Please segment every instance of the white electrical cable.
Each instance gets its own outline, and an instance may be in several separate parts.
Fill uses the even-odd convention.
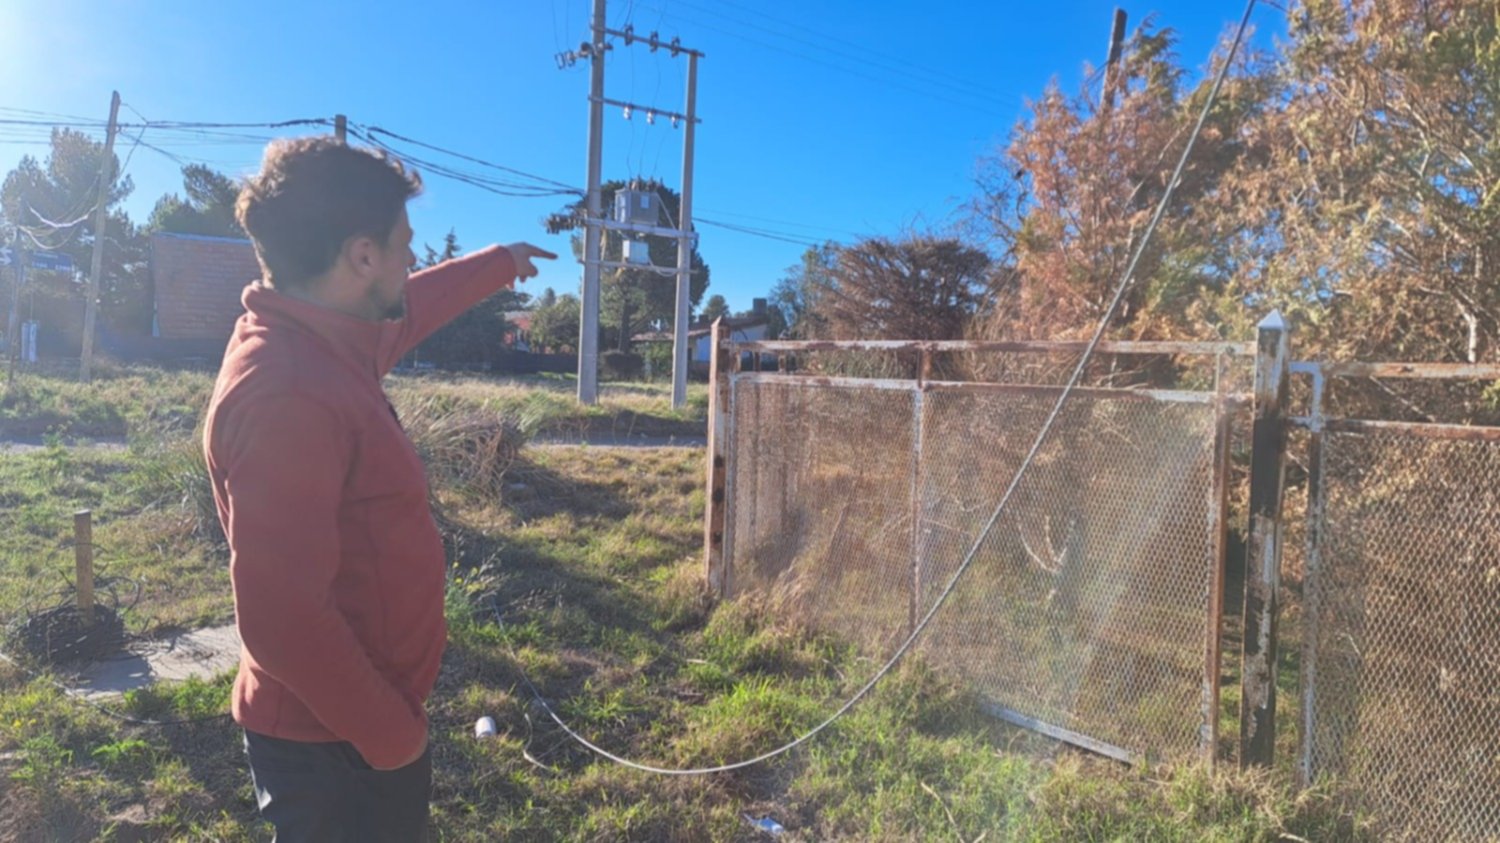
[[[961,563],[929,610],[892,656],[865,685],[830,716],[794,740],[754,757],[733,763],[697,768],[665,768],[642,763],[621,757],[592,743],[573,729],[556,714],[518,664],[524,682],[549,716],[567,735],[597,755],[628,768],[661,775],[694,776],[726,772],[748,767],[786,753],[813,738],[835,722],[866,696],[905,656],[944,604],[977,556],[980,549],[998,522],[1006,506],[1037,455],[1100,342],[1131,283],[1138,264],[1178,185],[1183,171],[1245,35],[1256,0],[1248,1],[1237,32],[1171,178],[1107,308],[1055,404],[993,513]],[[491,600],[497,623],[503,625],[498,606]]]

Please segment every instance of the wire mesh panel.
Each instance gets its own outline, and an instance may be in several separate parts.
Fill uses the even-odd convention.
[[[1002,711],[1053,729],[1056,735],[1130,756],[1175,757],[1195,753],[1207,744],[1217,703],[1217,665],[1207,666],[1206,645],[1217,654],[1222,507],[1215,501],[1217,405],[1212,394],[1080,390],[1070,399],[1041,452],[923,640],[926,657],[971,680]],[[729,523],[729,594],[770,594],[785,611],[813,626],[852,640],[873,655],[888,654],[935,602],[981,535],[1060,392],[1056,388],[876,381],[741,375],[733,383],[730,414]]]
[[[1342,778],[1387,825],[1389,839],[1500,841],[1500,479],[1500,442],[1440,440],[1407,432],[1325,432],[1322,447],[1321,500],[1311,501],[1314,543],[1310,552],[1304,684],[1310,704],[1304,714],[1303,769],[1313,779],[1331,774]]]
[[[1181,756],[1198,751],[1206,735],[1204,644],[1217,622],[1211,602],[1216,585],[1218,516],[1212,499],[1216,416],[1213,404],[1079,395],[1069,400],[1046,443],[931,629],[924,646],[929,657],[963,672],[988,696],[1009,712],[1140,755]],[[923,610],[937,598],[980,535],[1057,397],[1051,390],[1038,394],[935,393],[926,396],[921,494],[920,578]]]
[[[729,593],[767,594],[782,612],[858,644],[871,653],[883,653],[907,634],[912,589],[911,538],[911,484],[914,441],[913,392],[902,389],[794,385],[740,379],[734,382],[731,401],[732,458],[728,482],[730,531]]]

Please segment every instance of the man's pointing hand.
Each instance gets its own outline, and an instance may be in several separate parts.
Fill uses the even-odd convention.
[[[523,281],[536,276],[539,271],[531,261],[536,258],[556,259],[557,255],[528,243],[520,242],[506,246],[513,258],[518,279]]]

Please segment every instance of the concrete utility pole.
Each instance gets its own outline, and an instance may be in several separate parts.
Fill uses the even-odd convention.
[[[336,114],[334,121],[334,133],[337,140],[342,143],[347,143],[347,117],[343,114]]]
[[[580,327],[578,385],[577,396],[580,404],[595,405],[598,399],[598,358],[602,224],[601,165],[602,167],[606,0],[594,0],[588,53],[591,63],[591,71],[584,260]]]
[[[698,53],[691,53],[688,57],[686,113],[680,210],[677,265],[676,308],[674,324],[672,408],[680,409],[685,406],[690,353],[688,330],[691,300],[690,283],[693,242],[690,234],[692,215],[694,143],[696,119],[696,85]]]
[[[85,383],[90,382],[90,370],[102,269],[103,248],[106,235],[106,219],[108,199],[116,175],[113,171],[113,149],[118,127],[118,113],[120,105],[120,96],[116,90],[112,95],[106,140],[100,164],[99,191],[95,214],[91,271],[86,296],[80,367],[80,380]]]

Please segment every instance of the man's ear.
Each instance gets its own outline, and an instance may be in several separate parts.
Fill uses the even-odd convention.
[[[379,244],[371,237],[364,235],[357,235],[346,240],[341,251],[341,258],[348,261],[351,268],[356,274],[363,276],[372,272],[378,267],[381,250]]]

